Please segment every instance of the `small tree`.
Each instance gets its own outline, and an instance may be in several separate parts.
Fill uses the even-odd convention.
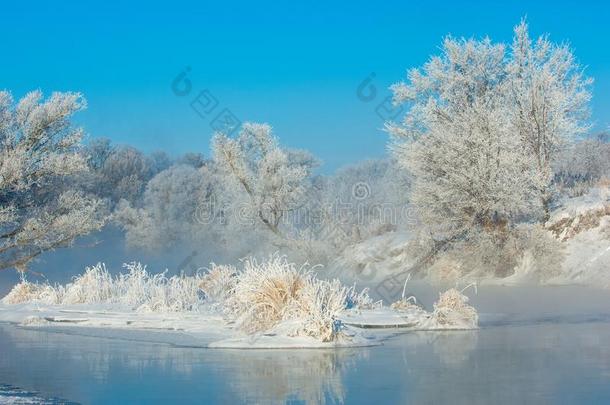
[[[225,173],[229,192],[245,195],[245,207],[256,224],[270,232],[278,239],[287,241],[291,232],[288,214],[297,210],[305,204],[310,184],[311,172],[316,163],[313,157],[305,151],[282,149],[272,134],[270,125],[265,124],[245,123],[236,139],[230,138],[223,134],[216,134],[212,142],[213,156],[214,160]]]
[[[100,201],[77,190],[73,179],[87,171],[85,159],[77,152],[82,136],[82,129],[71,126],[70,119],[73,113],[85,107],[85,101],[79,93],[54,93],[48,100],[43,100],[40,91],[30,92],[15,105],[9,92],[3,90],[0,94],[0,269],[15,268],[24,272],[30,262],[45,251],[70,245],[76,237],[98,230],[103,226],[105,218],[104,211]]]

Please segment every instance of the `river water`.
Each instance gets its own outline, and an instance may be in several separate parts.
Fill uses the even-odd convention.
[[[222,350],[175,347],[130,341],[87,337],[20,328],[14,325],[0,324],[0,403],[42,403],[53,404],[71,402],[87,404],[146,403],[211,403],[228,404],[251,403],[337,403],[360,404],[441,403],[464,404],[567,403],[610,403],[610,298],[608,292],[574,288],[520,289],[482,288],[472,302],[483,309],[480,330],[453,332],[411,332],[394,336],[378,347],[334,350]]]

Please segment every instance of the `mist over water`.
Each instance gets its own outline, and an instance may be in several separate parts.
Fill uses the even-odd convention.
[[[79,238],[75,243],[74,247],[47,252],[33,262],[25,276],[28,280],[33,281],[63,284],[70,282],[73,277],[83,273],[86,267],[93,266],[98,263],[104,263],[111,274],[124,273],[123,263],[140,262],[147,266],[148,271],[154,273],[161,273],[167,271],[168,276],[179,274],[181,270],[188,276],[209,266],[211,262],[227,263],[234,263],[236,259],[225,255],[209,246],[200,246],[187,243],[169,250],[158,251],[128,247],[125,242],[123,231],[109,225],[103,230],[95,234]],[[20,274],[13,270],[0,271],[0,297],[5,296],[20,279]]]

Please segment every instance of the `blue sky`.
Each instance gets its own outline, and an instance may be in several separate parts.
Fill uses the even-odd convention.
[[[386,153],[387,135],[381,130],[384,121],[376,109],[388,94],[387,86],[403,78],[405,69],[423,64],[438,48],[444,35],[490,37],[497,41],[510,41],[513,26],[526,15],[533,35],[549,33],[554,41],[569,41],[588,75],[594,77],[593,121],[597,129],[607,128],[610,121],[610,5],[599,2],[464,2],[377,2],[373,1],[274,3],[264,1],[132,2],[127,4],[111,1],[88,3],[83,1],[25,2],[5,2],[0,13],[0,33],[3,45],[0,73],[0,88],[10,89],[17,98],[32,89],[84,92],[90,107],[76,117],[91,137],[106,136],[118,143],[130,143],[146,151],[162,149],[174,154],[192,150],[209,154],[209,140],[213,132],[210,125],[216,115],[227,109],[240,121],[269,121],[284,144],[310,150],[324,161],[324,172],[362,159],[380,157]],[[180,97],[172,92],[172,81],[188,66],[191,93]],[[205,89],[213,98],[215,107],[201,116],[189,105]],[[377,94],[370,102],[357,97],[357,88],[372,73]]]

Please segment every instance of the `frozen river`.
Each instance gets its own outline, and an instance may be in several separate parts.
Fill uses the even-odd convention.
[[[491,403],[610,403],[610,296],[609,292],[576,287],[519,288],[481,287],[471,301],[481,312],[481,330],[465,332],[414,332],[397,335],[377,347],[334,350],[227,350],[175,347],[131,341],[88,337],[25,329],[9,324],[0,324],[0,403],[62,403],[66,401],[86,404],[133,403],[347,403],[351,404],[438,403],[486,404]],[[431,302],[437,292],[424,286],[413,285],[414,292],[425,302]]]

